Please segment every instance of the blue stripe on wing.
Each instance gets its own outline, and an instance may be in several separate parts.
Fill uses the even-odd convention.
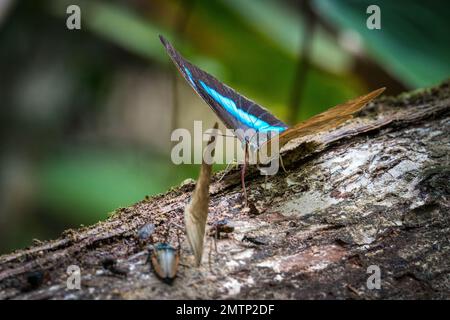
[[[254,129],[259,132],[265,132],[276,131],[279,133],[287,129],[286,127],[280,126],[273,126],[249,113],[248,113],[237,107],[234,101],[222,95],[212,88],[207,85],[202,81],[199,81],[204,90],[231,115],[239,121],[249,127]],[[188,75],[189,78],[189,72]]]
[[[187,75],[189,80],[194,87],[195,88],[196,86],[191,73],[189,69],[186,67],[184,67],[184,69]]]

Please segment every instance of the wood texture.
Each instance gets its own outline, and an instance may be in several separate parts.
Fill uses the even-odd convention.
[[[72,299],[111,298],[130,299],[200,298],[219,299],[225,298],[338,299],[344,298],[365,299],[449,298],[449,242],[450,118],[450,91],[448,82],[438,87],[395,97],[385,97],[376,100],[363,110],[360,116],[349,121],[336,130],[318,136],[314,145],[297,140],[287,144],[282,156],[289,173],[281,172],[267,181],[252,167],[247,180],[250,209],[243,210],[239,172],[232,171],[219,181],[220,173],[215,175],[211,184],[208,225],[226,217],[235,226],[234,232],[217,241],[217,250],[203,256],[203,265],[197,269],[183,232],[183,211],[196,184],[188,182],[161,195],[146,199],[127,208],[118,209],[108,220],[79,230],[66,230],[58,240],[45,242],[0,257],[0,299]],[[146,252],[136,238],[137,230],[146,223],[155,223],[154,242],[166,240],[176,248],[179,236],[181,243],[181,256],[177,279],[170,287],[156,278],[150,268]],[[67,267],[75,264],[81,267],[81,290],[66,289]],[[370,290],[367,286],[367,268],[373,264],[381,269],[381,290]],[[117,262],[117,267],[128,270],[126,277],[102,268],[102,260],[112,256]],[[207,241],[205,249],[208,253],[213,241]],[[38,278],[41,282],[29,281]]]

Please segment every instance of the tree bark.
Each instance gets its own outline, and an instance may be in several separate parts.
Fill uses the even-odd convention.
[[[208,225],[225,218],[235,227],[233,232],[215,241],[217,252],[210,237],[206,240],[202,266],[197,268],[184,235],[183,213],[194,188],[194,182],[188,182],[161,195],[145,199],[127,208],[120,208],[107,220],[85,228],[65,231],[58,240],[37,243],[29,248],[0,256],[0,299],[178,299],[227,299],[339,299],[344,298],[367,299],[450,298],[449,214],[450,174],[450,81],[439,86],[394,97],[383,97],[370,104],[357,117],[335,130],[302,141],[292,141],[283,153],[283,161],[287,171],[265,179],[252,167],[246,178],[250,209],[244,209],[238,170],[232,171],[219,181],[220,174],[215,175],[211,184]],[[154,274],[148,261],[147,245],[164,240],[176,247],[180,244],[180,262],[177,279],[171,285],[161,282]],[[67,289],[67,267],[75,264],[81,268],[81,289]],[[157,227],[147,244],[136,236],[140,227],[149,222]],[[374,270],[380,270],[380,289],[373,288]]]

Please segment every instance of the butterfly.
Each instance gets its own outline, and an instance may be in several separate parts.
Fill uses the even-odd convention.
[[[237,137],[245,147],[245,159],[241,173],[241,177],[244,194],[246,199],[245,183],[244,179],[249,150],[260,152],[265,149],[265,154],[272,154],[270,143],[276,135],[278,139],[278,145],[279,149],[292,140],[334,128],[352,117],[354,113],[360,110],[370,101],[382,93],[386,88],[381,88],[332,108],[292,127],[288,127],[285,123],[278,119],[265,108],[240,94],[185,59],[181,55],[164,37],[160,36],[161,41],[170,57],[188,83],[195,91],[212,109],[228,129],[234,129]],[[258,133],[253,135],[244,134],[248,131]]]

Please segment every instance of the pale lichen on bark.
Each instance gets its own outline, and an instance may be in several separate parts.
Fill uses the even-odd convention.
[[[161,282],[151,272],[146,253],[136,239],[137,229],[148,222],[156,225],[154,241],[163,240],[169,225],[183,225],[183,210],[189,200],[194,184],[188,183],[167,193],[119,210],[108,220],[88,228],[65,232],[60,239],[0,257],[0,298],[53,298],[57,299],[98,298],[278,298],[286,299],[313,298],[450,298],[449,263],[449,256],[450,132],[450,90],[448,82],[438,87],[392,98],[382,98],[369,105],[361,115],[338,129],[317,137],[318,144],[307,144],[298,141],[288,145],[282,157],[289,172],[279,173],[267,182],[252,169],[247,179],[250,210],[243,210],[238,171],[231,172],[221,182],[216,174],[211,186],[208,224],[227,217],[236,229],[229,237],[217,241],[217,251],[208,252],[212,241],[206,241],[202,266],[197,269],[180,228],[170,228],[168,241],[176,245],[178,235],[182,240],[182,257],[178,277],[171,287]],[[72,264],[80,265],[82,272],[82,290],[67,290],[66,285],[66,267]],[[366,285],[369,265],[379,266],[381,273],[381,289],[370,290]],[[118,275],[102,267],[102,261],[111,255],[120,266],[128,269],[127,276]],[[33,273],[43,274],[42,280],[37,285],[29,282]]]

